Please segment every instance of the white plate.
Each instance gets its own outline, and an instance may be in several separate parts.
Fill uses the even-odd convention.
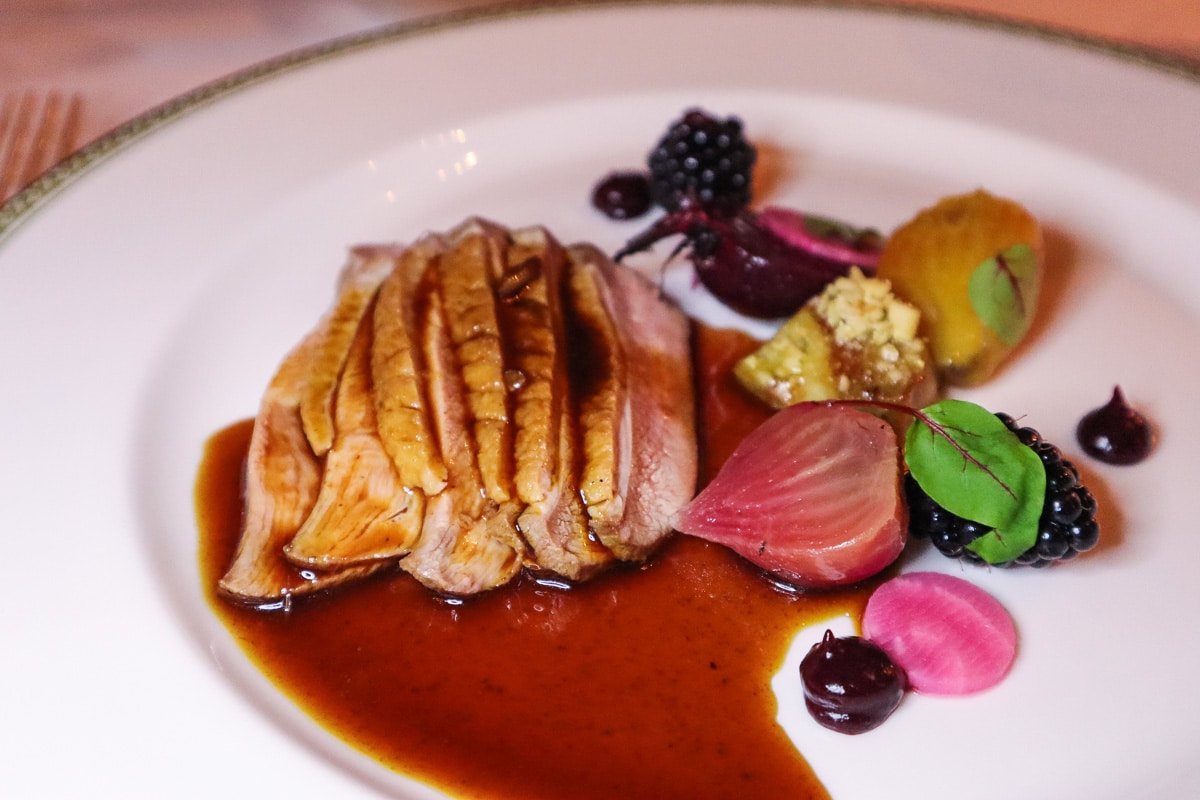
[[[590,183],[609,167],[636,165],[667,121],[691,103],[741,115],[777,170],[765,199],[889,228],[941,195],[983,185],[1026,202],[1050,228],[1052,272],[1046,321],[1018,362],[971,398],[1022,415],[1077,457],[1073,424],[1118,384],[1161,425],[1161,445],[1149,463],[1119,470],[1079,459],[1104,500],[1105,546],[1069,568],[1047,572],[967,571],[1011,609],[1022,635],[1017,668],[1000,688],[969,700],[910,697],[884,728],[859,738],[825,733],[803,714],[791,660],[777,682],[785,724],[835,798],[1176,798],[1200,794],[1200,647],[1193,633],[1200,609],[1200,538],[1195,535],[1200,339],[1200,163],[1193,148],[1200,122],[1197,72],[1144,62],[1093,46],[961,19],[825,5],[669,5],[576,8],[484,16],[408,28],[300,55],[190,96],[118,133],[0,212],[0,348],[5,578],[1,583],[3,793],[16,797],[247,797],[263,791],[298,797],[432,796],[317,730],[253,670],[205,606],[198,586],[192,488],[201,445],[212,431],[251,414],[274,364],[325,307],[347,244],[408,238],[477,212],[514,225],[545,222],[563,238],[616,246],[635,228],[604,221],[585,202]],[[671,284],[693,308],[709,313],[677,271]],[[925,553],[912,565],[954,571],[959,567]]]

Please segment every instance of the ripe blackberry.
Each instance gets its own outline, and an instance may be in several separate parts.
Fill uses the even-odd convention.
[[[1096,546],[1099,538],[1099,527],[1095,517],[1097,505],[1094,496],[1080,481],[1079,473],[1071,462],[1063,457],[1057,447],[1042,438],[1035,429],[1020,426],[1007,414],[997,414],[1007,427],[1038,454],[1046,470],[1047,479],[1045,501],[1040,519],[1036,544],[1014,559],[994,566],[1030,566],[1041,569],[1057,561],[1067,561]],[[909,507],[909,530],[912,535],[929,538],[937,549],[946,556],[981,564],[985,561],[965,546],[991,529],[952,514],[931,499],[910,475],[906,475],[904,487]]]
[[[736,117],[719,119],[700,109],[691,109],[672,125],[650,154],[648,161],[651,174],[651,190],[654,202],[669,211],[678,211],[685,198],[690,198],[708,212],[731,216],[749,204],[751,192],[752,172],[756,159],[756,149],[744,138],[742,121]]]

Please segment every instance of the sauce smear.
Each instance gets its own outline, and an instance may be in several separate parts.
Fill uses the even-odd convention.
[[[251,429],[249,420],[219,431],[209,442],[197,483],[201,567],[211,606],[264,674],[323,727],[383,764],[458,796],[498,799],[652,797],[725,798],[765,797],[826,798],[825,790],[775,721],[777,703],[769,685],[797,629],[841,613],[861,617],[869,586],[826,594],[787,595],[727,550],[677,534],[647,565],[614,571],[568,591],[525,579],[457,605],[448,604],[399,572],[297,602],[289,612],[265,612],[238,606],[218,596],[215,587],[237,545],[241,512],[240,476]],[[765,413],[727,388],[701,390],[705,453],[721,459]],[[755,343],[738,334],[697,329],[698,370],[718,374]]]

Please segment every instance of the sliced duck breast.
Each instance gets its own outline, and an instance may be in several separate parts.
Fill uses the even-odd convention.
[[[336,304],[322,322],[312,346],[308,377],[302,388],[300,411],[306,436],[316,456],[324,456],[332,444],[334,434],[333,405],[337,384],[360,322],[372,303],[383,279],[392,272],[394,260],[386,251],[370,248],[357,248],[351,251],[350,262],[343,271]]]
[[[447,236],[449,247],[439,258],[437,271],[446,324],[465,387],[469,422],[477,447],[479,473],[487,496],[498,503],[512,500],[513,433],[505,375],[504,346],[501,339],[492,276],[500,269],[494,265],[503,261],[506,238],[503,229],[472,219],[457,228]]]
[[[313,451],[303,426],[300,408],[313,380],[314,370],[329,339],[331,329],[343,323],[346,306],[357,306],[363,297],[367,303],[390,269],[385,262],[353,258],[342,274],[339,294],[333,308],[284,360],[265,391],[251,437],[245,471],[245,512],[241,536],[233,561],[218,585],[221,592],[238,601],[261,606],[286,605],[291,597],[363,577],[378,569],[373,565],[317,573],[296,567],[285,558],[283,548],[295,535],[317,502],[323,463]]]
[[[404,556],[412,549],[420,535],[425,505],[424,492],[403,485],[379,435],[371,376],[371,353],[374,327],[370,313],[362,319],[337,387],[334,410],[335,440],[325,458],[321,486],[315,506],[284,551],[288,558],[302,566],[326,569]]]
[[[515,525],[520,508],[514,501],[497,502],[487,491],[477,457],[479,450],[471,415],[470,390],[461,367],[439,281],[434,278],[443,274],[440,255],[431,265],[431,278],[421,286],[428,295],[419,302],[417,323],[423,352],[432,424],[447,471],[447,487],[441,492],[427,498],[421,536],[411,553],[400,561],[400,567],[432,590],[447,594],[468,596],[509,582],[521,569],[526,552]],[[456,311],[465,305],[455,304]]]
[[[573,582],[586,580],[617,560],[644,561],[671,531],[671,517],[692,498],[698,476],[688,319],[650,281],[586,244],[565,248],[542,227],[511,230],[474,217],[444,235],[430,234],[410,245],[354,247],[333,307],[281,366],[264,396],[249,448],[244,537],[220,589],[246,602],[267,605],[396,564],[430,589],[448,595],[471,595],[503,585],[525,570]]]
[[[395,267],[380,289],[372,316],[374,336],[370,352],[371,377],[379,437],[396,468],[401,485],[428,494],[436,494],[446,486],[447,474],[432,427],[424,375],[426,371],[420,342],[416,340],[418,304],[425,295],[419,290],[430,261],[444,245],[438,238],[430,236],[407,248],[393,247],[382,250],[395,259]]]
[[[571,383],[568,370],[569,344],[564,316],[565,252],[560,244],[542,228],[527,228],[512,232],[503,274],[497,276],[498,316],[506,347],[508,386],[513,400],[515,479],[518,498],[525,506],[518,519],[519,529],[531,548],[527,566],[575,581],[584,580],[614,560],[613,555],[590,535],[587,516],[579,492],[576,439],[579,432],[571,402]]]
[[[694,496],[698,468],[689,323],[682,311],[663,297],[660,289],[636,271],[618,265],[590,244],[568,248],[573,270],[578,271],[583,288],[573,295],[582,314],[596,319],[588,328],[604,365],[589,364],[597,373],[588,384],[593,398],[582,398],[585,443],[584,490],[599,499],[587,503],[592,528],[599,540],[622,560],[643,561],[671,531],[670,518]],[[604,325],[604,314],[614,325]]]

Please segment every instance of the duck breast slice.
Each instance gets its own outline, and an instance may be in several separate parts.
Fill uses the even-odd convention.
[[[341,276],[338,300],[316,327],[285,358],[264,393],[251,437],[245,471],[243,528],[234,559],[219,583],[220,592],[241,602],[261,606],[286,605],[291,597],[363,577],[378,568],[374,565],[315,573],[297,568],[284,557],[284,546],[293,538],[317,502],[323,462],[313,451],[303,426],[300,404],[308,394],[332,328],[343,323],[346,306],[357,306],[364,297],[367,305],[390,268],[380,260],[352,258]]]

